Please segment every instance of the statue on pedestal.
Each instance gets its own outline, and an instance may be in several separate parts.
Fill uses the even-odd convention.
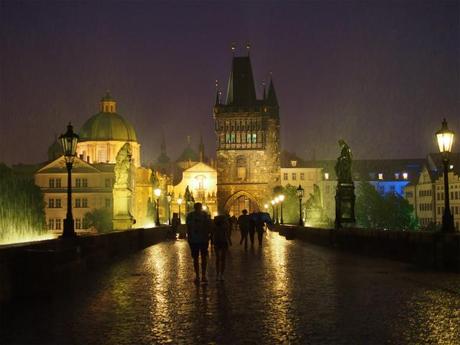
[[[337,229],[343,227],[344,224],[348,224],[353,225],[355,222],[355,214],[354,210],[355,202],[354,185],[351,172],[352,162],[352,153],[350,148],[344,140],[340,139],[338,143],[341,149],[340,155],[337,159],[337,162],[335,166],[335,171],[338,181],[336,191],[336,215],[335,226]]]
[[[115,182],[113,190],[113,200],[114,198],[113,207],[113,228],[116,230],[121,230],[130,229],[135,222],[131,212],[132,204],[133,182],[133,176],[132,171],[133,167],[132,156],[132,149],[130,144],[126,143],[119,151],[116,158],[116,164],[114,169],[115,175]]]

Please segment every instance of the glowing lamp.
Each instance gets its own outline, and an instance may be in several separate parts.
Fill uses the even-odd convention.
[[[177,200],[177,204],[180,205],[182,204],[183,200],[183,199],[179,197]]]
[[[282,194],[278,196],[278,200],[281,202],[283,202],[285,198],[286,197]]]
[[[76,155],[76,150],[79,137],[78,135],[73,132],[73,128],[70,122],[69,122],[66,133],[60,135],[59,140],[61,144],[66,162],[72,164]]]
[[[160,188],[156,188],[154,191],[154,194],[158,199],[161,195],[161,190]]]
[[[442,126],[440,130],[436,132],[436,137],[440,153],[450,153],[451,151],[454,138],[454,132],[448,129],[447,123],[446,119],[443,119],[442,124]]]
[[[296,190],[296,193],[297,197],[301,199],[302,197],[303,199],[304,194],[304,190],[300,184],[299,186]]]

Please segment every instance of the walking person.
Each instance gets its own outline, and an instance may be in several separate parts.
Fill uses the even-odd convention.
[[[249,216],[250,220],[249,233],[249,237],[251,245],[252,248],[254,245],[254,235],[255,237],[257,219],[258,217],[257,212],[253,211]]]
[[[247,249],[247,239],[251,224],[250,223],[250,217],[247,213],[249,212],[245,209],[242,210],[242,216],[241,214],[238,218],[238,224],[240,231],[241,234],[240,245],[244,243],[245,249]]]
[[[212,236],[216,261],[216,280],[220,281],[224,281],[224,274],[226,263],[226,257],[228,249],[232,244],[231,239],[231,225],[229,217],[225,215],[219,215],[214,218],[214,227],[212,232]]]
[[[206,274],[207,266],[208,249],[210,233],[210,221],[207,213],[202,210],[202,203],[194,203],[194,210],[188,214],[186,219],[187,231],[187,237],[191,252],[196,277],[195,278],[195,283],[199,283],[200,279],[200,264],[199,259],[201,256],[201,281],[205,283],[207,282],[207,278]]]
[[[256,212],[255,223],[255,229],[257,233],[258,237],[258,246],[262,246],[263,235],[265,231],[265,225],[267,225],[267,227],[272,228],[273,224],[273,223],[269,214],[265,212],[258,212],[257,214]]]

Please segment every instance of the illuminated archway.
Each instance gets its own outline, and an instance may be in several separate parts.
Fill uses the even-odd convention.
[[[240,191],[235,193],[231,196],[228,199],[225,203],[224,208],[225,212],[236,216],[240,215],[243,209],[247,209],[249,213],[260,210],[258,203],[253,195],[245,191]]]

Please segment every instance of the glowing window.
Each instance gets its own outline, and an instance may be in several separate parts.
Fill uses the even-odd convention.
[[[381,180],[383,180],[383,173],[379,173],[378,175],[378,179]]]
[[[325,180],[328,180],[329,178],[329,173],[325,173],[324,176]]]
[[[405,172],[403,174],[403,179],[407,179],[406,180],[408,179],[408,174],[409,173]]]

